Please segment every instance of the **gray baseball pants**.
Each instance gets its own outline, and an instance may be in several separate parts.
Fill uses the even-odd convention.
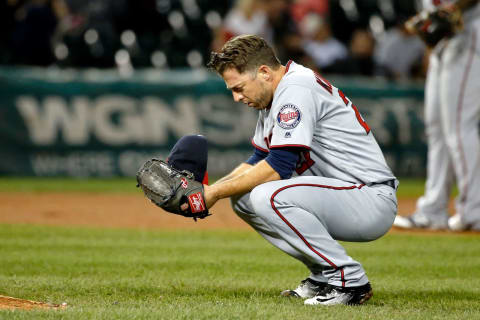
[[[397,211],[397,201],[394,189],[386,185],[367,186],[360,184],[354,184],[335,179],[315,176],[306,176],[265,183],[256,187],[249,193],[232,199],[232,206],[235,212],[269,242],[281,250],[304,263],[311,272],[309,277],[315,280],[338,286],[354,287],[366,284],[368,279],[361,264],[350,257],[337,240],[357,242],[373,241],[384,235],[391,227]]]

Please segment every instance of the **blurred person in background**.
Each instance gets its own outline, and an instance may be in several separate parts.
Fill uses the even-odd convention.
[[[275,35],[281,35],[282,39],[275,41],[278,43],[277,54],[282,61],[286,61],[290,59],[298,62],[315,70],[316,68],[311,58],[306,55],[303,48],[303,38],[300,31],[300,24],[306,15],[311,14],[317,14],[321,16],[329,15],[329,0],[295,0],[295,1],[291,1],[287,11],[283,12],[282,19],[286,21],[286,23],[281,24],[281,19],[277,19]]]
[[[353,74],[367,76],[372,76],[374,72],[375,66],[373,56],[376,45],[375,39],[370,31],[366,29],[358,29],[353,32],[352,38],[350,42],[349,53],[349,57],[348,61],[350,64],[350,74]]]
[[[326,73],[333,73],[345,75],[374,76],[375,66],[373,56],[375,45],[375,40],[371,32],[366,29],[358,29],[353,32],[352,38],[349,43],[348,55],[344,59],[336,60],[334,64],[323,70]]]
[[[268,43],[274,47],[281,61],[286,61],[290,59],[296,59],[301,60],[304,54],[296,22],[292,16],[292,0],[237,0],[232,8],[225,16],[222,27],[216,33],[212,45],[212,49],[216,51],[220,50],[226,41],[235,36],[246,34],[257,35],[265,39]]]
[[[291,6],[291,14],[293,19],[297,22],[301,21],[307,14],[311,13],[315,13],[321,15],[327,15],[329,12],[329,0],[296,0]]]
[[[304,52],[301,45],[301,37],[300,37],[297,23],[293,16],[293,5],[297,1],[289,0],[266,0],[266,11],[269,22],[273,29],[273,44],[275,48],[277,56],[279,57],[281,61],[287,61],[291,59],[296,60],[304,56]]]
[[[433,47],[430,58],[425,90],[425,122],[428,147],[427,170],[427,178],[424,195],[417,201],[416,211],[408,217],[397,216],[393,225],[402,228],[449,229],[454,231],[473,230],[480,231],[480,137],[479,133],[480,105],[480,5],[478,0],[438,1],[424,0],[424,8],[429,11],[438,10],[447,10],[447,12],[457,12],[463,16],[463,27],[450,37],[444,38]],[[456,214],[449,218],[448,205],[454,178],[456,178],[459,194],[456,200]],[[423,20],[429,26],[428,20]]]
[[[404,23],[407,19],[400,19],[398,24],[385,32],[378,40],[374,56],[376,65],[378,66],[378,74],[385,76],[390,79],[407,79],[415,75],[422,65],[423,60],[422,58],[425,52],[425,46],[419,37],[406,30]]]
[[[22,1],[8,0],[7,5],[10,10],[7,14],[13,14],[13,25],[11,25],[11,38],[8,44],[11,44],[12,58],[11,63],[19,64],[47,66],[55,61],[51,44],[51,40],[59,21],[65,17],[68,13],[67,7],[63,0],[32,0]]]
[[[11,62],[12,56],[11,48],[12,44],[12,36],[11,36],[15,26],[15,21],[14,14],[15,12],[21,4],[18,0],[5,0],[0,2],[0,64],[3,64]]]
[[[213,43],[212,47],[214,51],[221,49],[224,43],[235,36],[243,34],[250,34],[257,35],[265,39],[268,43],[273,44],[273,29],[269,21],[266,11],[268,0],[237,0],[231,10],[226,15],[223,22],[223,26],[218,31]]]
[[[348,51],[345,45],[335,38],[332,34],[329,22],[328,17],[313,13],[309,14],[305,15],[300,23],[300,31],[303,39],[302,42],[302,46],[305,53],[313,62],[315,69],[322,71],[327,70],[334,65],[337,61],[347,59]]]
[[[114,59],[115,53],[120,44],[120,23],[124,20],[134,19],[132,12],[127,12],[127,0],[65,0],[68,6],[70,14],[66,18],[62,20],[55,35],[55,45],[64,45],[66,49],[65,56],[57,56],[61,64],[72,65],[78,67],[98,67],[102,68],[114,66]]]

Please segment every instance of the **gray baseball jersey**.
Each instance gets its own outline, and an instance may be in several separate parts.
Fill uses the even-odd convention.
[[[303,148],[304,152],[297,166],[296,173],[292,178],[261,184],[245,195],[231,200],[236,213],[273,245],[304,263],[310,270],[310,278],[339,286],[353,287],[366,284],[368,279],[360,263],[352,259],[336,240],[355,241],[368,241],[376,239],[388,231],[394,220],[397,208],[395,192],[397,181],[388,167],[373,134],[353,103],[339,90],[313,71],[289,61],[285,74],[276,89],[270,109],[261,111],[253,141],[254,146],[268,152],[270,149],[295,146]]]
[[[279,148],[291,146],[303,147],[305,151],[294,175],[320,176],[334,178],[354,183],[361,183],[380,182],[395,179],[385,160],[383,155],[370,129],[361,116],[356,106],[338,89],[332,85],[325,79],[311,70],[291,61],[287,66],[287,71],[276,89],[271,108],[260,111],[259,118],[253,140],[254,145],[267,151],[271,148]]]

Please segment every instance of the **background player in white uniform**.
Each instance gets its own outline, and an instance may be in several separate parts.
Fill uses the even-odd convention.
[[[475,0],[467,0],[472,6],[463,13],[464,29],[450,39],[444,39],[437,44],[431,53],[426,85],[425,119],[428,148],[427,178],[424,195],[418,200],[416,212],[408,218],[397,216],[394,225],[403,228],[451,229],[457,231],[471,229],[480,231],[480,137],[479,132],[480,110],[480,4]],[[454,177],[456,178],[459,195],[456,201],[456,214],[449,219],[447,209]],[[457,1],[424,0],[425,10],[435,10],[437,6],[449,4]]]
[[[371,298],[372,290],[362,265],[349,256],[336,240],[351,241],[369,241],[379,238],[389,230],[395,218],[397,207],[395,192],[398,182],[386,164],[382,153],[370,129],[361,117],[355,105],[339,90],[311,70],[292,62],[283,67],[264,40],[256,36],[241,36],[228,41],[219,53],[213,52],[209,66],[222,76],[228,88],[232,90],[233,98],[259,110],[259,117],[253,141],[255,153],[249,160],[212,186],[205,186],[205,198],[209,208],[219,199],[233,196],[232,203],[236,213],[272,244],[293,257],[303,262],[310,270],[310,276],[302,282],[297,289],[284,291],[281,295],[308,298],[304,304],[360,304]]]

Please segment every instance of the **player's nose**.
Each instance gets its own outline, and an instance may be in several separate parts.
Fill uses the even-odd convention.
[[[243,99],[243,95],[239,93],[233,92],[232,91],[233,98],[235,102],[239,102]]]

